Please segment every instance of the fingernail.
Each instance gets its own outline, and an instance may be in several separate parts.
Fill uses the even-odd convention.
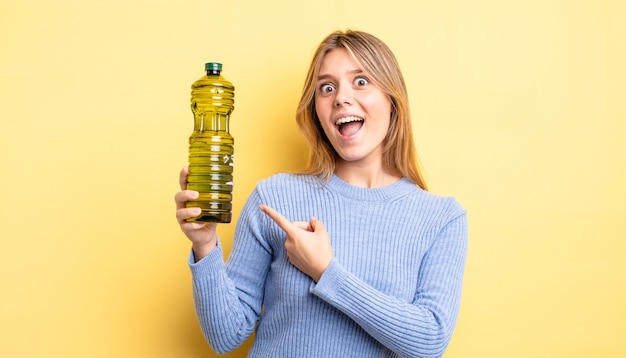
[[[191,193],[191,195],[193,199],[197,199],[199,196],[199,192],[195,192],[195,191]]]

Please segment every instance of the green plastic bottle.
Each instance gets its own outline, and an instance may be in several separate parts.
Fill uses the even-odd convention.
[[[205,64],[206,75],[192,84],[191,99],[191,107],[194,117],[194,129],[189,139],[189,168],[187,189],[200,192],[199,199],[187,202],[187,207],[199,207],[203,210],[200,215],[187,220],[192,221],[223,223],[231,222],[232,210],[233,167],[234,139],[229,132],[229,118],[234,109],[234,86],[221,75],[222,63],[210,62]]]

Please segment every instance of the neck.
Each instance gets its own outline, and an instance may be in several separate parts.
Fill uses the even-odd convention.
[[[395,182],[400,179],[400,175],[391,172],[382,167],[382,163],[375,165],[363,165],[362,163],[354,162],[349,162],[341,160],[336,163],[335,174],[344,181],[355,186],[367,188],[378,188],[387,186]]]

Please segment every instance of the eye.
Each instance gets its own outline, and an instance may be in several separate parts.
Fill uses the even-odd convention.
[[[334,86],[330,84],[322,84],[320,87],[320,92],[323,94],[328,94],[335,90]]]
[[[354,81],[354,85],[358,87],[361,87],[366,85],[370,82],[369,81],[367,78],[363,77],[357,77]]]

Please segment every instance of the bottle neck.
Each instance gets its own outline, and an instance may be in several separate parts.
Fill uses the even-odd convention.
[[[216,70],[207,70],[207,76],[219,76],[221,72],[222,71]]]

